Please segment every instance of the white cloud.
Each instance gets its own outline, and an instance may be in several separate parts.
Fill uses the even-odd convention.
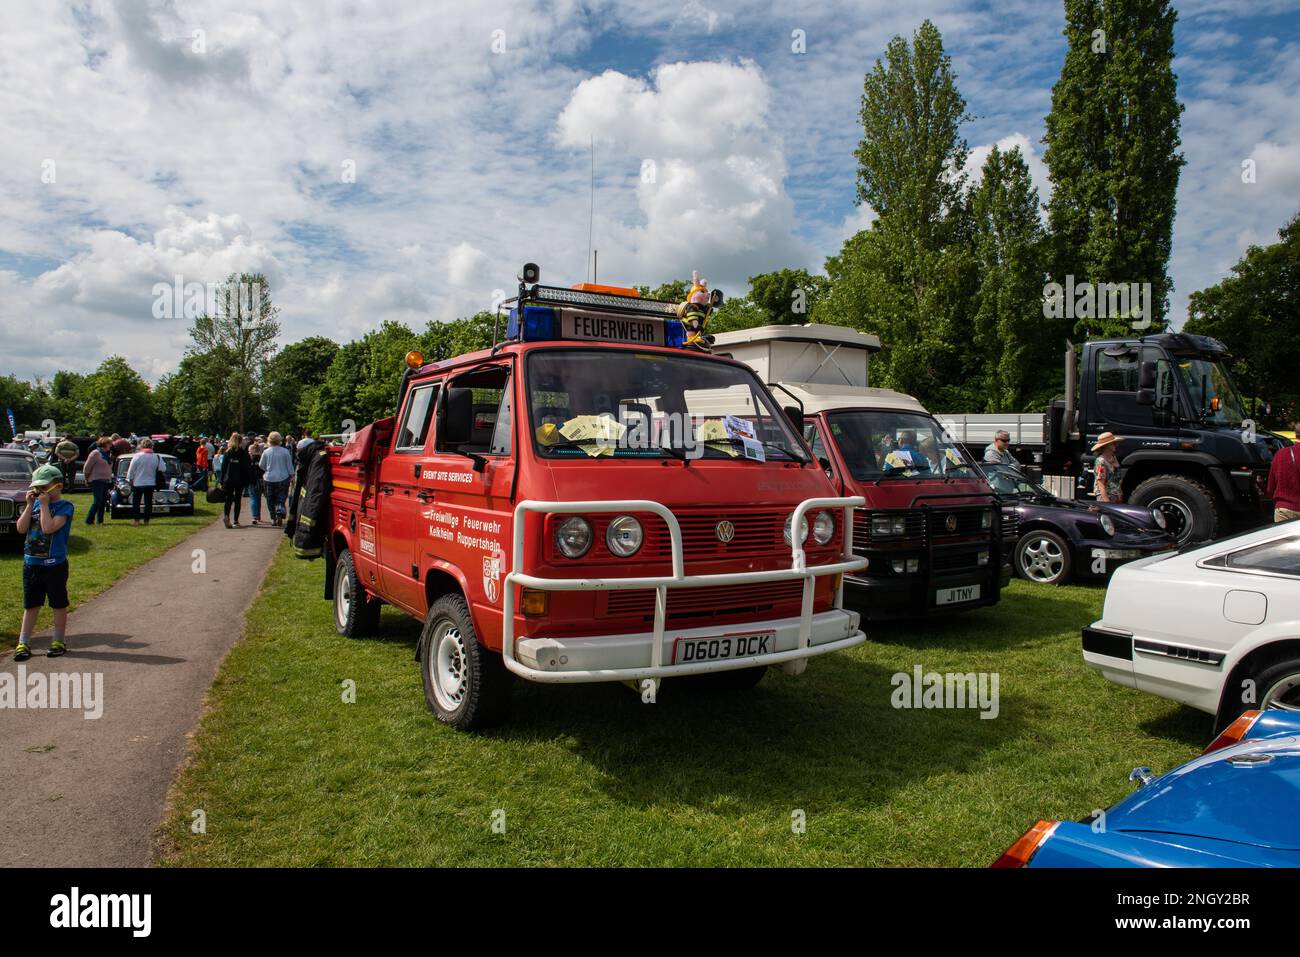
[[[622,239],[636,262],[658,279],[675,278],[696,267],[717,285],[741,286],[749,275],[806,258],[807,253],[794,238],[794,208],[784,186],[786,169],[782,141],[768,124],[769,88],[759,68],[752,62],[682,62],[660,65],[645,81],[610,70],[578,85],[556,123],[561,144],[583,148],[591,138],[614,147],[616,155],[636,178],[635,192],[640,222],[619,223]]]

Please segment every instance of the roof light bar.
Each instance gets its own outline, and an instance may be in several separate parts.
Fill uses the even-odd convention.
[[[676,304],[672,303],[635,297],[549,286],[535,285],[528,290],[527,298],[532,301],[603,308],[620,311],[629,311],[676,319]]]

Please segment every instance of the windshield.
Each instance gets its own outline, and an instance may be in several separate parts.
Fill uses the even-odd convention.
[[[0,481],[19,482],[30,482],[34,470],[31,460],[25,456],[17,455],[6,455],[0,454]]]
[[[530,427],[538,453],[548,457],[638,458],[671,456],[680,458],[747,459],[754,461],[807,461],[807,453],[771,397],[748,369],[705,358],[611,350],[546,350],[529,354],[527,384]]]
[[[949,440],[940,424],[928,414],[908,412],[855,410],[848,412],[831,413],[828,417],[831,432],[854,478],[863,481],[891,478],[913,479],[943,477],[953,474],[976,475],[974,467],[958,447]]]
[[[1022,473],[1013,467],[987,464],[982,467],[986,477],[993,490],[999,494],[1023,497],[1045,495],[1051,494],[1044,488],[1032,482]]]
[[[1206,360],[1181,358],[1177,360],[1180,377],[1196,411],[1204,414],[1205,421],[1215,425],[1239,426],[1245,418],[1244,406],[1230,374],[1224,365]]]
[[[163,469],[168,479],[181,478],[182,474],[179,461],[175,457],[168,455],[160,455]],[[125,478],[130,467],[130,463],[134,456],[123,456],[118,459],[116,465],[116,475],[120,478]]]

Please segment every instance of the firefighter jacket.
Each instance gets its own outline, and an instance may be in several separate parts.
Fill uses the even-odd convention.
[[[285,526],[285,534],[292,540],[296,557],[309,560],[321,557],[328,523],[331,480],[329,459],[326,444],[317,442],[299,452],[293,496]]]

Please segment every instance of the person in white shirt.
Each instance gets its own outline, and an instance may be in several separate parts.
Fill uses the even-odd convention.
[[[151,517],[153,504],[153,498],[162,464],[161,457],[153,451],[153,443],[150,438],[144,437],[139,440],[138,451],[134,454],[128,468],[127,481],[132,490],[132,526],[147,525]]]
[[[995,433],[994,441],[985,447],[983,461],[990,464],[999,464],[1017,466],[1021,465],[1009,450],[1010,436],[1008,431],[1001,430]]]
[[[292,453],[284,447],[282,434],[273,430],[268,437],[269,445],[261,454],[258,463],[263,472],[262,478],[274,526],[278,527],[282,525],[286,510],[285,506],[290,481],[294,470]]]

